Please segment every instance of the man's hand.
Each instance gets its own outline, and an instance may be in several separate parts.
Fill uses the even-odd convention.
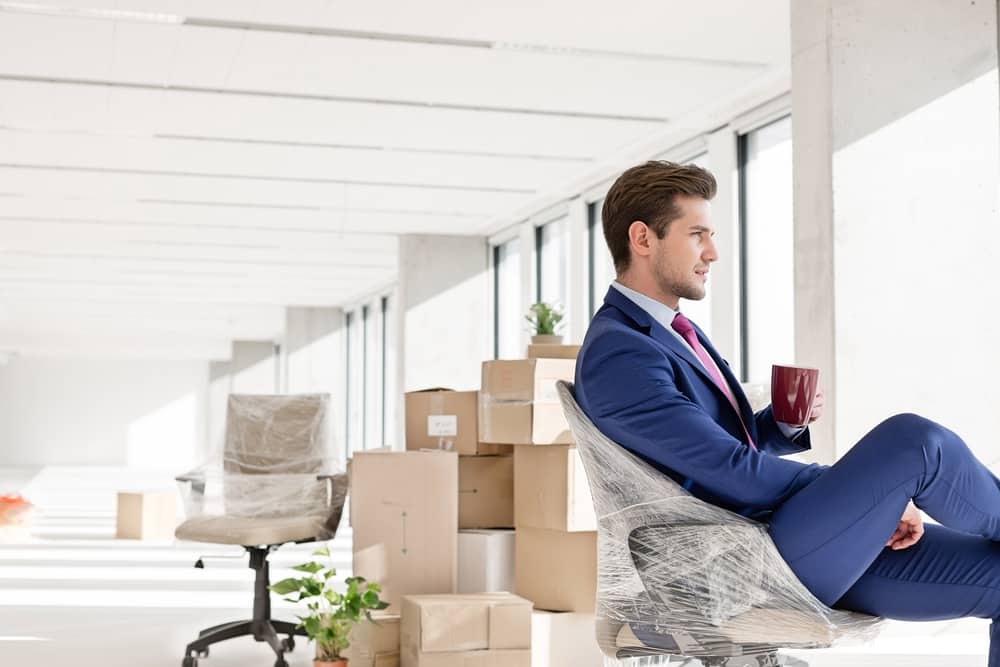
[[[812,407],[808,423],[811,424],[818,420],[822,416],[825,400],[823,391],[821,388],[817,388]]]
[[[911,500],[907,505],[896,529],[886,545],[894,550],[900,550],[908,548],[920,540],[924,532],[923,522],[919,511]]]

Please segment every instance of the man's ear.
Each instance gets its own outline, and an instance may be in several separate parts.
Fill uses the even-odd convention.
[[[631,223],[628,229],[629,243],[631,251],[634,255],[643,256],[649,256],[651,252],[649,236],[652,232],[645,223],[637,220]]]

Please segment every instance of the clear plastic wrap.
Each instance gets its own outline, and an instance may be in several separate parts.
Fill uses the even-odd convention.
[[[763,525],[696,499],[665,475],[601,434],[575,403],[572,383],[558,382],[558,390],[588,476],[598,521],[598,584],[596,602],[596,634],[601,650],[611,659],[671,654],[691,657],[766,656],[778,648],[817,648],[852,640],[862,641],[873,638],[881,619],[827,608],[803,586],[780,556]]]
[[[187,519],[175,532],[179,539],[250,546],[330,538],[337,529],[348,486],[346,474],[333,470],[335,458],[328,425],[329,394],[287,395],[234,395],[228,398],[225,443],[214,459],[196,470],[179,477]]]

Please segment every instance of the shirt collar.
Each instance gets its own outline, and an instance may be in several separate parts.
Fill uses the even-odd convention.
[[[673,319],[679,311],[675,310],[664,304],[641,293],[625,286],[616,280],[612,282],[611,286],[625,296],[653,318],[667,330],[671,332]]]

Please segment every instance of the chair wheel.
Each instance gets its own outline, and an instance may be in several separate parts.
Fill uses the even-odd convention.
[[[293,636],[289,635],[286,639],[282,640],[282,648],[285,653],[290,653],[294,651],[295,647],[295,642]]]
[[[288,663],[284,659],[283,657],[279,657],[274,664],[274,667],[289,667]]]
[[[197,659],[191,656],[188,656],[183,659],[182,663],[182,667],[197,667],[198,663]]]

